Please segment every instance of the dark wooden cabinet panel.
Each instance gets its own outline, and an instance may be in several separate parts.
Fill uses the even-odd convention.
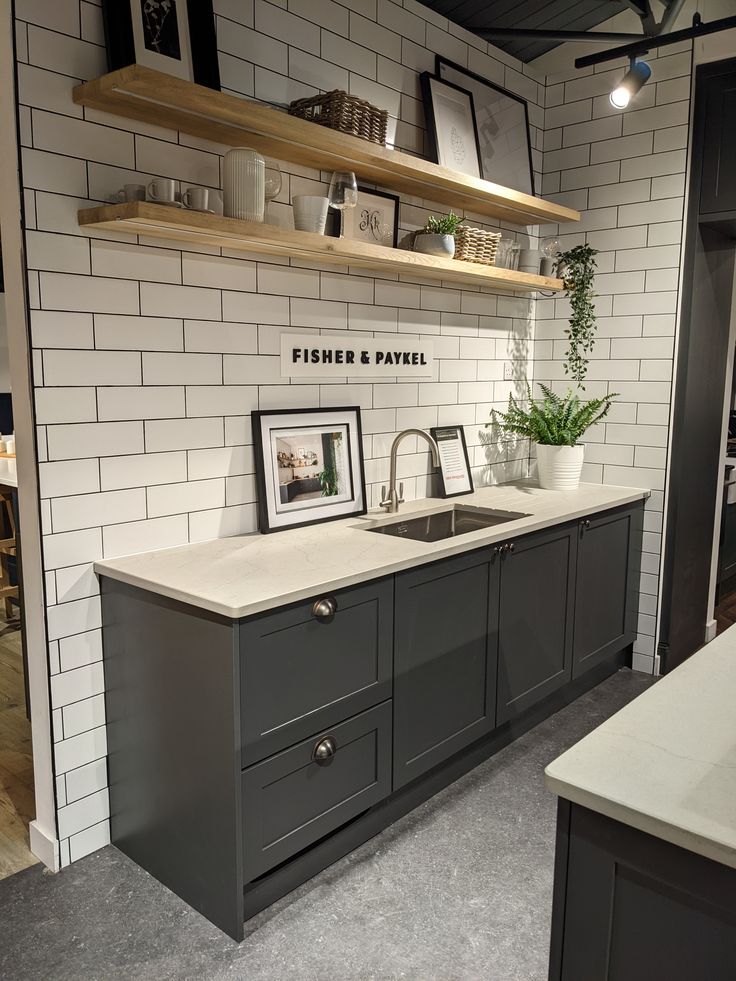
[[[567,526],[513,541],[513,550],[505,550],[501,559],[498,640],[498,683],[497,720],[499,724],[509,721],[571,679],[575,562],[576,556],[575,527]]]
[[[549,981],[649,981],[662,978],[668,981],[732,981],[736,976],[736,871],[562,799],[558,809],[558,832]]]
[[[703,149],[702,179],[700,198],[700,213],[705,214],[736,211],[736,169],[733,164],[736,159],[736,71],[732,70],[703,80],[702,84],[706,87],[705,108],[705,138]]]
[[[307,602],[268,613],[243,622],[240,627],[242,732],[244,764],[255,762],[312,734],[391,697],[393,625],[393,580],[386,579],[333,593],[338,609],[330,622],[321,621],[312,614],[315,598]]]
[[[488,549],[401,574],[396,577],[395,669],[394,694],[394,789],[401,787],[491,730],[495,723],[495,707],[497,592],[497,562],[491,562],[492,550]]]
[[[643,505],[612,512],[579,522],[578,536],[574,628],[573,677],[577,677],[612,653],[620,650],[635,640],[637,627],[640,558],[642,535]]]
[[[391,793],[391,705],[390,700],[245,770],[242,779],[242,795],[245,803],[243,829],[245,882],[250,881],[342,825]],[[328,761],[317,762],[314,757],[315,747],[328,738],[333,740],[334,754]]]

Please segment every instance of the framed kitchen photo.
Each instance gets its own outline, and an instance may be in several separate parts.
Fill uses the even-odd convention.
[[[482,178],[481,163],[472,92],[457,85],[438,78],[428,72],[423,72],[420,77],[430,149],[435,162],[449,169],[473,177]]]
[[[462,426],[445,426],[443,427],[433,427],[430,431],[439,448],[441,495],[446,498],[464,495],[473,493],[474,489],[467,446]]]
[[[252,412],[260,532],[266,533],[363,514],[367,512],[360,411],[359,407],[323,409],[290,409]]]
[[[212,0],[102,0],[102,8],[108,64],[108,69],[112,71],[135,63],[218,90],[220,86],[217,48]]]
[[[472,94],[475,121],[478,140],[482,175],[484,179],[531,195],[535,194],[527,101],[480,76],[438,55],[436,59],[436,76],[443,81],[463,88]]]
[[[399,196],[374,190],[366,187],[358,186],[357,207],[345,209],[344,213],[343,236],[348,239],[396,249],[398,241]]]

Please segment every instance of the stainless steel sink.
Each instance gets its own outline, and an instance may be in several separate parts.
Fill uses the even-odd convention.
[[[524,513],[486,508],[479,508],[462,505],[456,505],[438,512],[386,522],[363,528],[365,531],[426,542],[433,542],[455,537],[515,520],[530,515]]]

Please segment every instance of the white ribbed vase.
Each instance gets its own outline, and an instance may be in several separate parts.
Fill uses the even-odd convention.
[[[576,490],[579,484],[584,458],[584,444],[579,444],[572,446],[559,446],[536,444],[537,454],[539,483],[542,488],[556,490]]]
[[[234,148],[226,153],[224,158],[223,177],[223,210],[224,216],[258,222],[264,221],[265,201],[265,159],[255,150],[248,148]]]

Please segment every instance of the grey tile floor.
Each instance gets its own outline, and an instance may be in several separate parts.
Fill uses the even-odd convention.
[[[111,846],[53,875],[36,866],[0,882],[0,980],[5,981],[226,981],[396,981],[542,981],[547,975],[555,828],[555,799],[543,789],[543,766],[653,683],[650,677],[623,670],[549,719],[393,826],[249,922],[247,938],[239,947]]]

